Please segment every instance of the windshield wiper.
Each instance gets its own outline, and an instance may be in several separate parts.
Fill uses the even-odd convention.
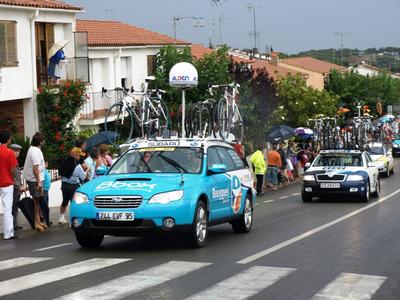
[[[181,176],[181,181],[180,185],[183,185],[184,181],[183,176],[183,172],[188,173],[188,171],[178,163],[170,158],[165,156],[161,153],[160,152],[159,157],[160,157],[165,161],[168,163],[180,172]]]

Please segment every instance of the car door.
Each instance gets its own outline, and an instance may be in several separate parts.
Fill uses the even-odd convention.
[[[221,159],[216,147],[209,147],[207,151],[207,166],[206,189],[208,191],[210,202],[210,220],[220,219],[226,216],[226,207],[229,200],[230,190],[230,180],[228,176],[224,173],[214,174],[208,171],[213,164],[226,164]]]
[[[389,170],[393,170],[394,165],[394,161],[393,156],[392,149],[387,146],[384,146],[385,150],[384,149],[387,158],[388,160],[388,162]]]
[[[371,167],[369,163],[373,163],[372,159],[369,154],[370,153],[365,152],[364,155],[365,162],[366,164],[366,168],[369,176],[370,184],[370,188],[372,192],[375,191],[376,182],[377,182],[379,175],[379,174],[378,170],[376,166]]]

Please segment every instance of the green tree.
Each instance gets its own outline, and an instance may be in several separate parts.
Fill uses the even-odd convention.
[[[400,103],[400,80],[391,76],[390,74],[384,73],[380,73],[376,76],[363,76],[355,72],[341,73],[335,71],[330,74],[329,79],[326,84],[326,90],[333,95],[339,96],[340,102],[349,108],[354,109],[354,103],[358,102],[369,105],[371,108],[373,113],[376,113],[375,106],[378,100],[381,99],[383,106]]]
[[[277,89],[279,97],[279,107],[274,113],[273,119],[275,123],[285,124],[293,127],[306,126],[308,120],[319,114],[330,116],[332,116],[336,113],[339,97],[330,94],[326,91],[319,91],[308,86],[304,78],[297,74],[294,76],[288,76],[280,79],[277,83]]]

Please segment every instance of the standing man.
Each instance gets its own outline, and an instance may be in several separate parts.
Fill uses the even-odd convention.
[[[268,176],[268,180],[271,185],[273,190],[277,190],[278,184],[278,176],[279,168],[281,168],[282,164],[281,157],[279,153],[277,151],[277,144],[274,144],[271,150],[268,151],[267,155],[268,165],[267,172]]]
[[[18,201],[20,200],[22,183],[21,177],[21,173],[18,162],[18,158],[20,154],[20,152],[22,148],[20,145],[16,144],[11,144],[9,147],[14,153],[17,160],[17,167],[14,169],[13,174],[14,183],[13,200],[13,205],[12,210],[14,229],[16,231],[22,229],[22,227],[17,225],[18,207]]]
[[[18,164],[15,155],[12,150],[7,147],[11,142],[11,133],[6,130],[0,131],[0,197],[2,201],[3,213],[3,228],[4,240],[18,239],[18,237],[14,235],[13,216],[12,216],[14,180],[13,178],[13,174]]]
[[[251,162],[253,166],[253,170],[256,176],[256,187],[257,195],[262,195],[263,193],[263,188],[262,190],[264,175],[266,171],[266,165],[263,153],[262,152],[262,147],[261,145],[257,145],[257,150],[252,154],[251,158]]]
[[[42,232],[49,227],[45,224],[41,223],[40,216],[40,203],[43,199],[44,195],[43,185],[45,164],[44,158],[41,149],[44,143],[44,137],[41,133],[37,132],[32,138],[31,145],[27,153],[23,171],[23,176],[27,182],[30,194],[33,199],[34,205],[34,225],[36,231]]]

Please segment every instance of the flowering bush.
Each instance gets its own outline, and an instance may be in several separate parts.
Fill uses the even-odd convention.
[[[40,126],[40,131],[45,135],[45,144],[43,151],[46,159],[51,167],[58,167],[59,162],[66,156],[68,151],[72,148],[77,135],[76,129],[73,123],[73,121],[81,109],[87,99],[86,96],[86,88],[85,83],[79,81],[68,81],[62,84],[56,86],[44,85],[38,88],[37,100]]]

